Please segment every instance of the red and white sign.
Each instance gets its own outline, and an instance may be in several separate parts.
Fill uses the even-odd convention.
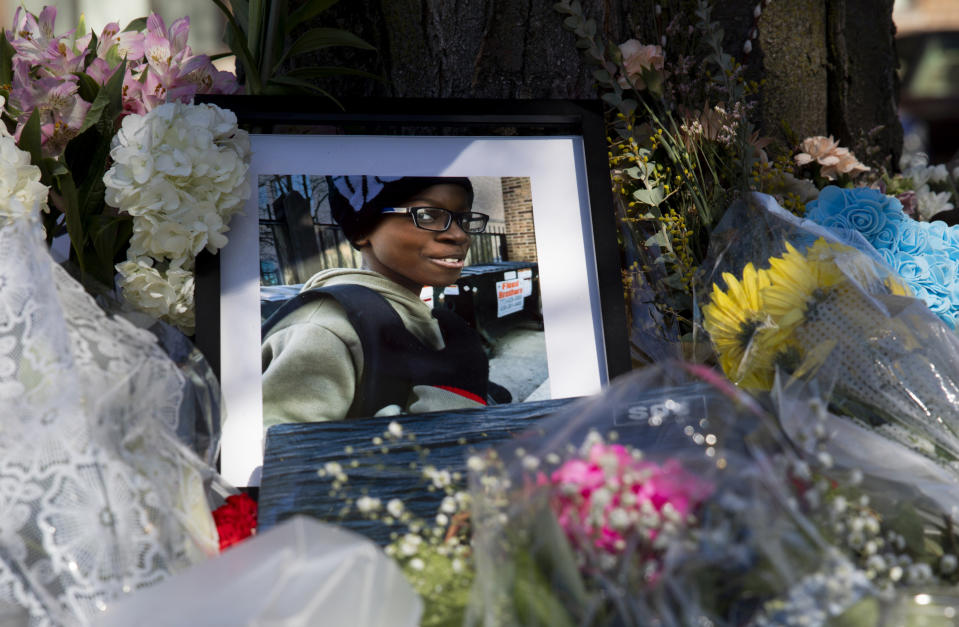
[[[524,302],[524,292],[522,279],[515,278],[513,279],[496,282],[497,302],[497,317],[503,317],[512,313],[522,310]]]

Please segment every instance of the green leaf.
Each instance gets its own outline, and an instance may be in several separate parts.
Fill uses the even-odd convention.
[[[680,272],[670,274],[663,278],[662,283],[676,290],[682,290],[686,288],[686,285]]]
[[[82,216],[89,216],[102,213],[104,205],[105,186],[103,182],[103,176],[106,170],[110,149],[111,137],[110,133],[100,133],[95,129],[90,129],[84,134],[74,139],[71,144],[83,139],[83,143],[78,147],[84,154],[78,159],[75,153],[68,152],[65,156],[69,164],[80,163],[73,167],[72,173],[75,180],[80,180],[81,184],[78,190],[78,205]]]
[[[325,90],[311,83],[295,78],[280,76],[270,80],[267,86],[266,93],[275,94],[282,94],[301,93],[305,91],[313,92],[317,94],[325,96],[335,103],[340,109],[344,109],[343,104],[331,94]]]
[[[383,77],[361,70],[350,68],[331,66],[308,66],[293,69],[286,73],[286,76],[297,78],[319,78],[337,75],[353,75],[382,81],[386,81]]]
[[[246,41],[248,30],[249,32],[249,13],[250,9],[248,0],[231,0],[230,5],[232,8],[232,14],[240,28],[244,36],[244,41]]]
[[[302,23],[310,20],[335,4],[339,0],[310,0],[291,14],[288,20],[286,33],[290,32]]]
[[[14,49],[7,39],[4,31],[0,30],[0,84],[7,85],[11,85],[13,80],[13,69],[12,62],[13,58],[16,53]]]
[[[893,529],[904,538],[908,551],[914,555],[920,555],[925,547],[923,523],[919,514],[914,507],[905,503],[898,503],[891,514],[887,514],[886,521],[887,527]]]
[[[116,67],[119,63],[123,61],[124,57],[122,57],[119,51],[119,44],[114,44],[108,49],[103,57],[109,67],[112,68]]]
[[[91,38],[85,50],[84,59],[84,67],[88,67],[97,56],[98,38],[95,33],[90,32]],[[83,32],[78,29],[78,32]]]
[[[644,189],[636,190],[633,194],[634,199],[646,205],[657,207],[664,200],[665,196],[662,188],[658,187],[651,189]]]
[[[576,623],[549,584],[540,573],[532,572],[528,566],[518,559],[514,579],[514,600],[516,604],[517,613],[522,623],[528,625],[548,625],[552,627],[575,627]]]
[[[42,155],[41,144],[42,146],[41,131],[40,114],[37,108],[35,108],[28,119],[21,132],[19,146],[23,150],[27,152],[31,155],[31,162],[35,165],[40,165]]]
[[[334,46],[346,46],[368,50],[376,50],[374,47],[359,37],[345,30],[332,28],[314,28],[298,38],[296,42],[286,50],[284,54],[274,67],[274,72],[286,59],[300,54]]]
[[[645,240],[646,247],[657,246],[664,248],[670,248],[670,241],[667,234],[662,231],[660,231]]]
[[[238,17],[224,4],[223,0],[212,0],[228,20],[225,40],[244,68],[249,94],[259,94],[262,89],[262,80],[253,55],[250,50],[250,43],[246,34],[247,27],[245,17],[243,27],[238,21]],[[235,0],[232,5],[239,11],[241,5],[246,6],[245,0]]]
[[[91,77],[89,75],[82,72],[76,72],[72,73],[78,78],[78,95],[84,100],[92,103],[100,90],[100,85]]]
[[[39,166],[43,172],[46,172],[52,180],[57,177],[62,176],[66,174],[70,174],[70,170],[58,159],[50,157],[42,157]]]
[[[92,216],[90,223],[90,231],[94,249],[99,265],[104,267],[113,265],[114,257],[114,243],[118,234],[119,224],[116,218],[109,216],[102,215]]]
[[[602,99],[608,103],[612,105],[618,109],[622,102],[622,97],[618,94],[614,92],[607,92],[602,95]]]
[[[123,32],[129,32],[134,31],[138,32],[146,29],[147,23],[147,17],[140,17],[131,21],[123,30]]]
[[[56,186],[63,203],[62,207],[69,237],[82,271],[86,272],[86,265],[83,253],[85,242],[85,236],[75,183],[70,172],[56,177]]]
[[[91,218],[89,231],[98,265],[103,273],[111,277],[117,259],[126,249],[132,234],[132,218],[128,216],[110,216],[101,214]]]
[[[596,80],[602,83],[608,83],[612,81],[612,78],[609,72],[604,69],[595,69],[592,73]]]
[[[873,597],[867,597],[858,602],[847,609],[840,615],[834,618],[828,623],[830,627],[871,627],[881,624],[880,618],[882,614],[880,612],[879,601]]]
[[[248,14],[248,25],[246,33],[247,44],[256,61],[262,61],[264,55],[263,44],[263,40],[266,34],[266,30],[269,26],[266,22],[267,2],[271,0],[250,0]],[[266,76],[265,72],[265,68],[258,68],[260,76]]]
[[[106,112],[110,121],[119,114],[122,108],[122,87],[127,61],[123,61],[108,81],[98,92],[89,109],[79,130],[81,134],[96,124]]]
[[[577,15],[571,15],[563,20],[563,23],[566,28],[570,30],[575,30],[583,22],[582,18]]]

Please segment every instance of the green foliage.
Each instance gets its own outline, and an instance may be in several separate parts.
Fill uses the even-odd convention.
[[[288,15],[288,0],[232,0],[229,7],[224,0],[212,0],[227,18],[225,40],[244,72],[246,92],[252,94],[317,93],[336,100],[331,94],[305,79],[317,78],[339,74],[349,74],[378,79],[375,75],[355,69],[325,66],[307,66],[282,74],[283,66],[290,58],[328,48],[343,46],[372,51],[374,47],[354,34],[342,29],[319,27],[313,28],[301,34],[291,44],[286,45],[297,29],[335,4],[337,0],[310,0],[293,13]]]
[[[705,0],[682,0],[662,8],[662,15],[656,19],[656,32],[637,33],[638,44],[663,43],[658,60],[643,57],[653,45],[642,46],[643,54],[605,40],[595,20],[586,16],[579,0],[563,0],[553,6],[563,17],[564,26],[576,35],[576,46],[582,50],[603,100],[610,106],[607,132],[612,183],[626,261],[625,290],[632,305],[633,321],[649,318],[649,308],[657,308],[657,322],[648,331],[658,337],[668,332],[670,342],[694,332],[696,276],[707,249],[710,232],[736,195],[754,186],[754,172],[763,143],[748,116],[756,89],[742,79],[743,68],[722,48],[723,30],[712,18],[710,3]],[[647,359],[634,350],[640,364]]]
[[[131,218],[118,216],[104,202],[105,189],[102,179],[108,165],[110,148],[116,122],[122,111],[122,88],[126,65],[124,60],[102,88],[90,75],[76,71],[79,96],[91,104],[76,136],[71,140],[63,154],[55,158],[43,155],[39,111],[35,109],[22,129],[18,146],[30,154],[32,164],[38,166],[41,172],[41,182],[50,187],[49,202],[55,210],[42,215],[48,241],[66,231],[71,241],[71,256],[83,275],[92,277],[106,285],[112,285],[115,263],[132,235]],[[0,77],[4,90],[9,88],[14,50],[4,36],[0,33]],[[5,121],[10,129],[15,124],[9,116]],[[95,47],[95,39],[90,45]]]

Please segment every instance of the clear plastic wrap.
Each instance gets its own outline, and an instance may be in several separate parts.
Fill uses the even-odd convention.
[[[185,372],[167,356],[154,335],[119,317],[108,317],[78,283],[53,262],[34,224],[22,221],[0,228],[0,432],[0,616],[9,609],[27,625],[83,625],[114,601],[218,552],[218,545],[206,489],[217,478],[212,468],[177,438],[177,429],[184,419],[196,423],[194,411],[183,407],[190,402]],[[208,460],[212,454],[208,441],[199,446]]]
[[[714,370],[666,361],[623,377],[602,396],[573,405],[491,455],[470,460],[476,576],[467,623],[474,625],[712,625],[787,624],[798,616],[820,625],[876,593],[871,582],[843,553],[827,541],[812,518],[814,501],[804,497],[815,480],[768,413]]]
[[[959,337],[910,291],[906,284],[884,264],[877,262],[878,254],[857,232],[833,232],[807,220],[800,220],[778,207],[769,195],[750,194],[732,205],[713,234],[705,279],[708,295],[703,310],[703,323],[717,350],[720,363],[731,380],[747,388],[770,390],[776,380],[779,390],[815,381],[818,396],[838,412],[945,465],[959,460]]]
[[[413,627],[418,624],[424,606],[397,565],[377,546],[365,537],[305,516],[294,516],[217,557],[109,608],[95,624],[99,627],[160,627],[194,625],[208,627],[268,626],[273,627],[313,627],[319,625],[362,627]]]

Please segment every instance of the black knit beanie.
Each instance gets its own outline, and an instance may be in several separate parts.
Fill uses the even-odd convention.
[[[395,177],[373,176],[332,176],[327,178],[330,208],[333,219],[340,225],[348,239],[353,243],[371,232],[381,217],[381,209],[397,206],[415,196],[417,192],[437,184],[452,184],[460,186],[467,192],[468,204],[472,206],[474,194],[472,185],[467,177]]]

